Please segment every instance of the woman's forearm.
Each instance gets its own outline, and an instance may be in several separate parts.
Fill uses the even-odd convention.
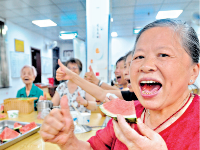
[[[97,103],[94,101],[87,101],[88,105],[86,108],[92,111],[98,110],[97,109]]]
[[[54,107],[55,106],[59,106],[60,104],[60,97],[58,92],[56,90],[55,93],[51,101],[52,101]]]
[[[98,86],[94,84],[89,82],[86,80],[82,78],[78,75],[74,73],[73,78],[70,80],[72,81],[80,87],[85,91],[97,99],[101,101],[103,101],[105,99],[106,91],[101,88]]]

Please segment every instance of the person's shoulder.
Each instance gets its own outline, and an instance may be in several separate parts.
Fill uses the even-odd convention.
[[[57,88],[66,87],[67,87],[67,81],[65,81],[61,83],[57,86]]]
[[[42,91],[43,93],[42,89],[41,89],[34,84],[33,85],[34,89],[41,92]]]
[[[24,87],[20,89],[19,88],[18,93],[24,92],[22,91],[25,91],[25,87]]]
[[[200,95],[194,94],[194,100],[198,102],[200,101]]]
[[[15,97],[21,97],[21,95],[24,95],[25,91],[25,87],[24,87],[20,89],[19,89],[17,93],[17,96]]]
[[[195,107],[192,109],[196,109],[195,108],[199,110],[200,100],[200,96],[196,94],[194,94],[194,97],[192,105],[193,104],[192,106]]]
[[[135,107],[143,107],[139,101],[140,100],[136,100],[135,102],[134,100]]]

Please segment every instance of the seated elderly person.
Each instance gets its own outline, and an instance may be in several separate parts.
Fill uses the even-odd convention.
[[[193,28],[183,22],[170,19],[161,19],[149,24],[142,29],[136,38],[132,61],[130,68],[130,75],[131,85],[138,99],[135,103],[136,114],[138,119],[137,125],[135,128],[134,124],[128,124],[122,116],[118,115],[118,122],[111,119],[105,128],[97,131],[95,136],[91,137],[87,142],[78,140],[74,133],[74,127],[73,120],[69,112],[69,107],[67,104],[67,99],[64,95],[61,100],[61,110],[52,111],[45,119],[40,131],[40,133],[44,141],[54,143],[59,145],[61,149],[73,150],[77,149],[88,150],[94,149],[95,150],[123,150],[127,149],[132,150],[178,150],[195,150],[199,149],[199,134],[200,130],[199,125],[199,108],[200,96],[190,93],[188,86],[189,85],[193,84],[198,76],[200,68],[199,59],[200,50],[198,37]],[[62,71],[66,72],[66,67],[59,62]],[[68,74],[62,77],[64,79],[70,79]]]
[[[70,108],[73,112],[74,108],[72,107],[74,106],[81,112],[91,112],[91,110],[96,110],[97,108],[95,100],[92,96],[87,93],[71,80],[69,80],[59,84],[53,97],[52,100],[54,106],[59,106],[60,104],[60,100],[63,95],[67,95],[68,98],[70,102],[69,101]],[[82,64],[80,60],[75,58],[70,58],[65,64],[66,67],[74,73],[79,76],[82,70]],[[71,105],[72,103],[73,105],[73,106]],[[41,97],[40,99],[42,99]]]
[[[34,110],[37,111],[37,109],[36,104],[39,98],[39,97],[43,95],[43,91],[39,88],[33,84],[33,82],[35,79],[37,75],[37,72],[34,66],[25,65],[21,70],[21,78],[25,85],[25,87],[21,88],[17,93],[17,98],[24,97],[37,97],[38,99],[34,101]]]

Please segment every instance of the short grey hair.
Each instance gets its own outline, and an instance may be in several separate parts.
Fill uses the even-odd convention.
[[[139,33],[136,38],[135,44],[133,52],[134,53],[136,46],[137,43],[142,33],[147,30],[156,27],[167,27],[171,28],[174,32],[178,34],[181,40],[181,42],[182,46],[187,53],[188,53],[191,58],[194,64],[199,62],[200,50],[199,40],[197,34],[194,29],[185,22],[179,21],[181,20],[167,19],[159,19],[161,20],[157,20],[145,26]]]
[[[22,72],[24,68],[30,68],[32,71],[34,76],[36,77],[37,76],[37,72],[34,66],[26,65],[24,66],[23,66],[20,72],[21,77],[22,76]]]

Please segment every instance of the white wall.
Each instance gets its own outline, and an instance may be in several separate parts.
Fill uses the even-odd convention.
[[[121,57],[125,55],[131,50],[133,50],[134,45],[136,36],[134,35],[135,36],[121,37],[116,37],[111,39],[111,58],[112,56],[111,61],[111,79],[114,79],[115,78],[114,73],[116,61]]]
[[[63,63],[63,51],[66,50],[73,50],[73,43],[60,43],[61,44],[58,44],[59,49],[60,47],[60,58]]]
[[[0,103],[2,103],[4,99],[9,98],[15,98],[18,90],[26,85],[21,81],[21,78],[13,78],[11,77],[10,62],[10,51],[15,51],[15,48],[14,39],[16,39],[24,41],[24,52],[25,54],[29,54],[29,60],[30,60],[29,64],[31,64],[31,57],[30,53],[31,51],[31,47],[36,48],[41,50],[41,58],[43,57],[47,57],[52,58],[52,50],[46,50],[45,45],[46,42],[50,42],[52,41],[42,36],[24,28],[20,27],[15,24],[12,23],[8,21],[6,23],[7,27],[8,25],[7,38],[7,51],[9,67],[9,76],[10,88],[6,88],[0,89]],[[50,74],[42,74],[42,83],[48,83],[47,79],[48,77],[52,77],[52,73]]]
[[[125,55],[125,54],[131,50],[133,50],[134,45],[136,36],[130,36],[126,37],[116,37],[111,39],[111,52],[112,60],[111,64],[114,65],[115,65],[116,61],[121,57]]]

